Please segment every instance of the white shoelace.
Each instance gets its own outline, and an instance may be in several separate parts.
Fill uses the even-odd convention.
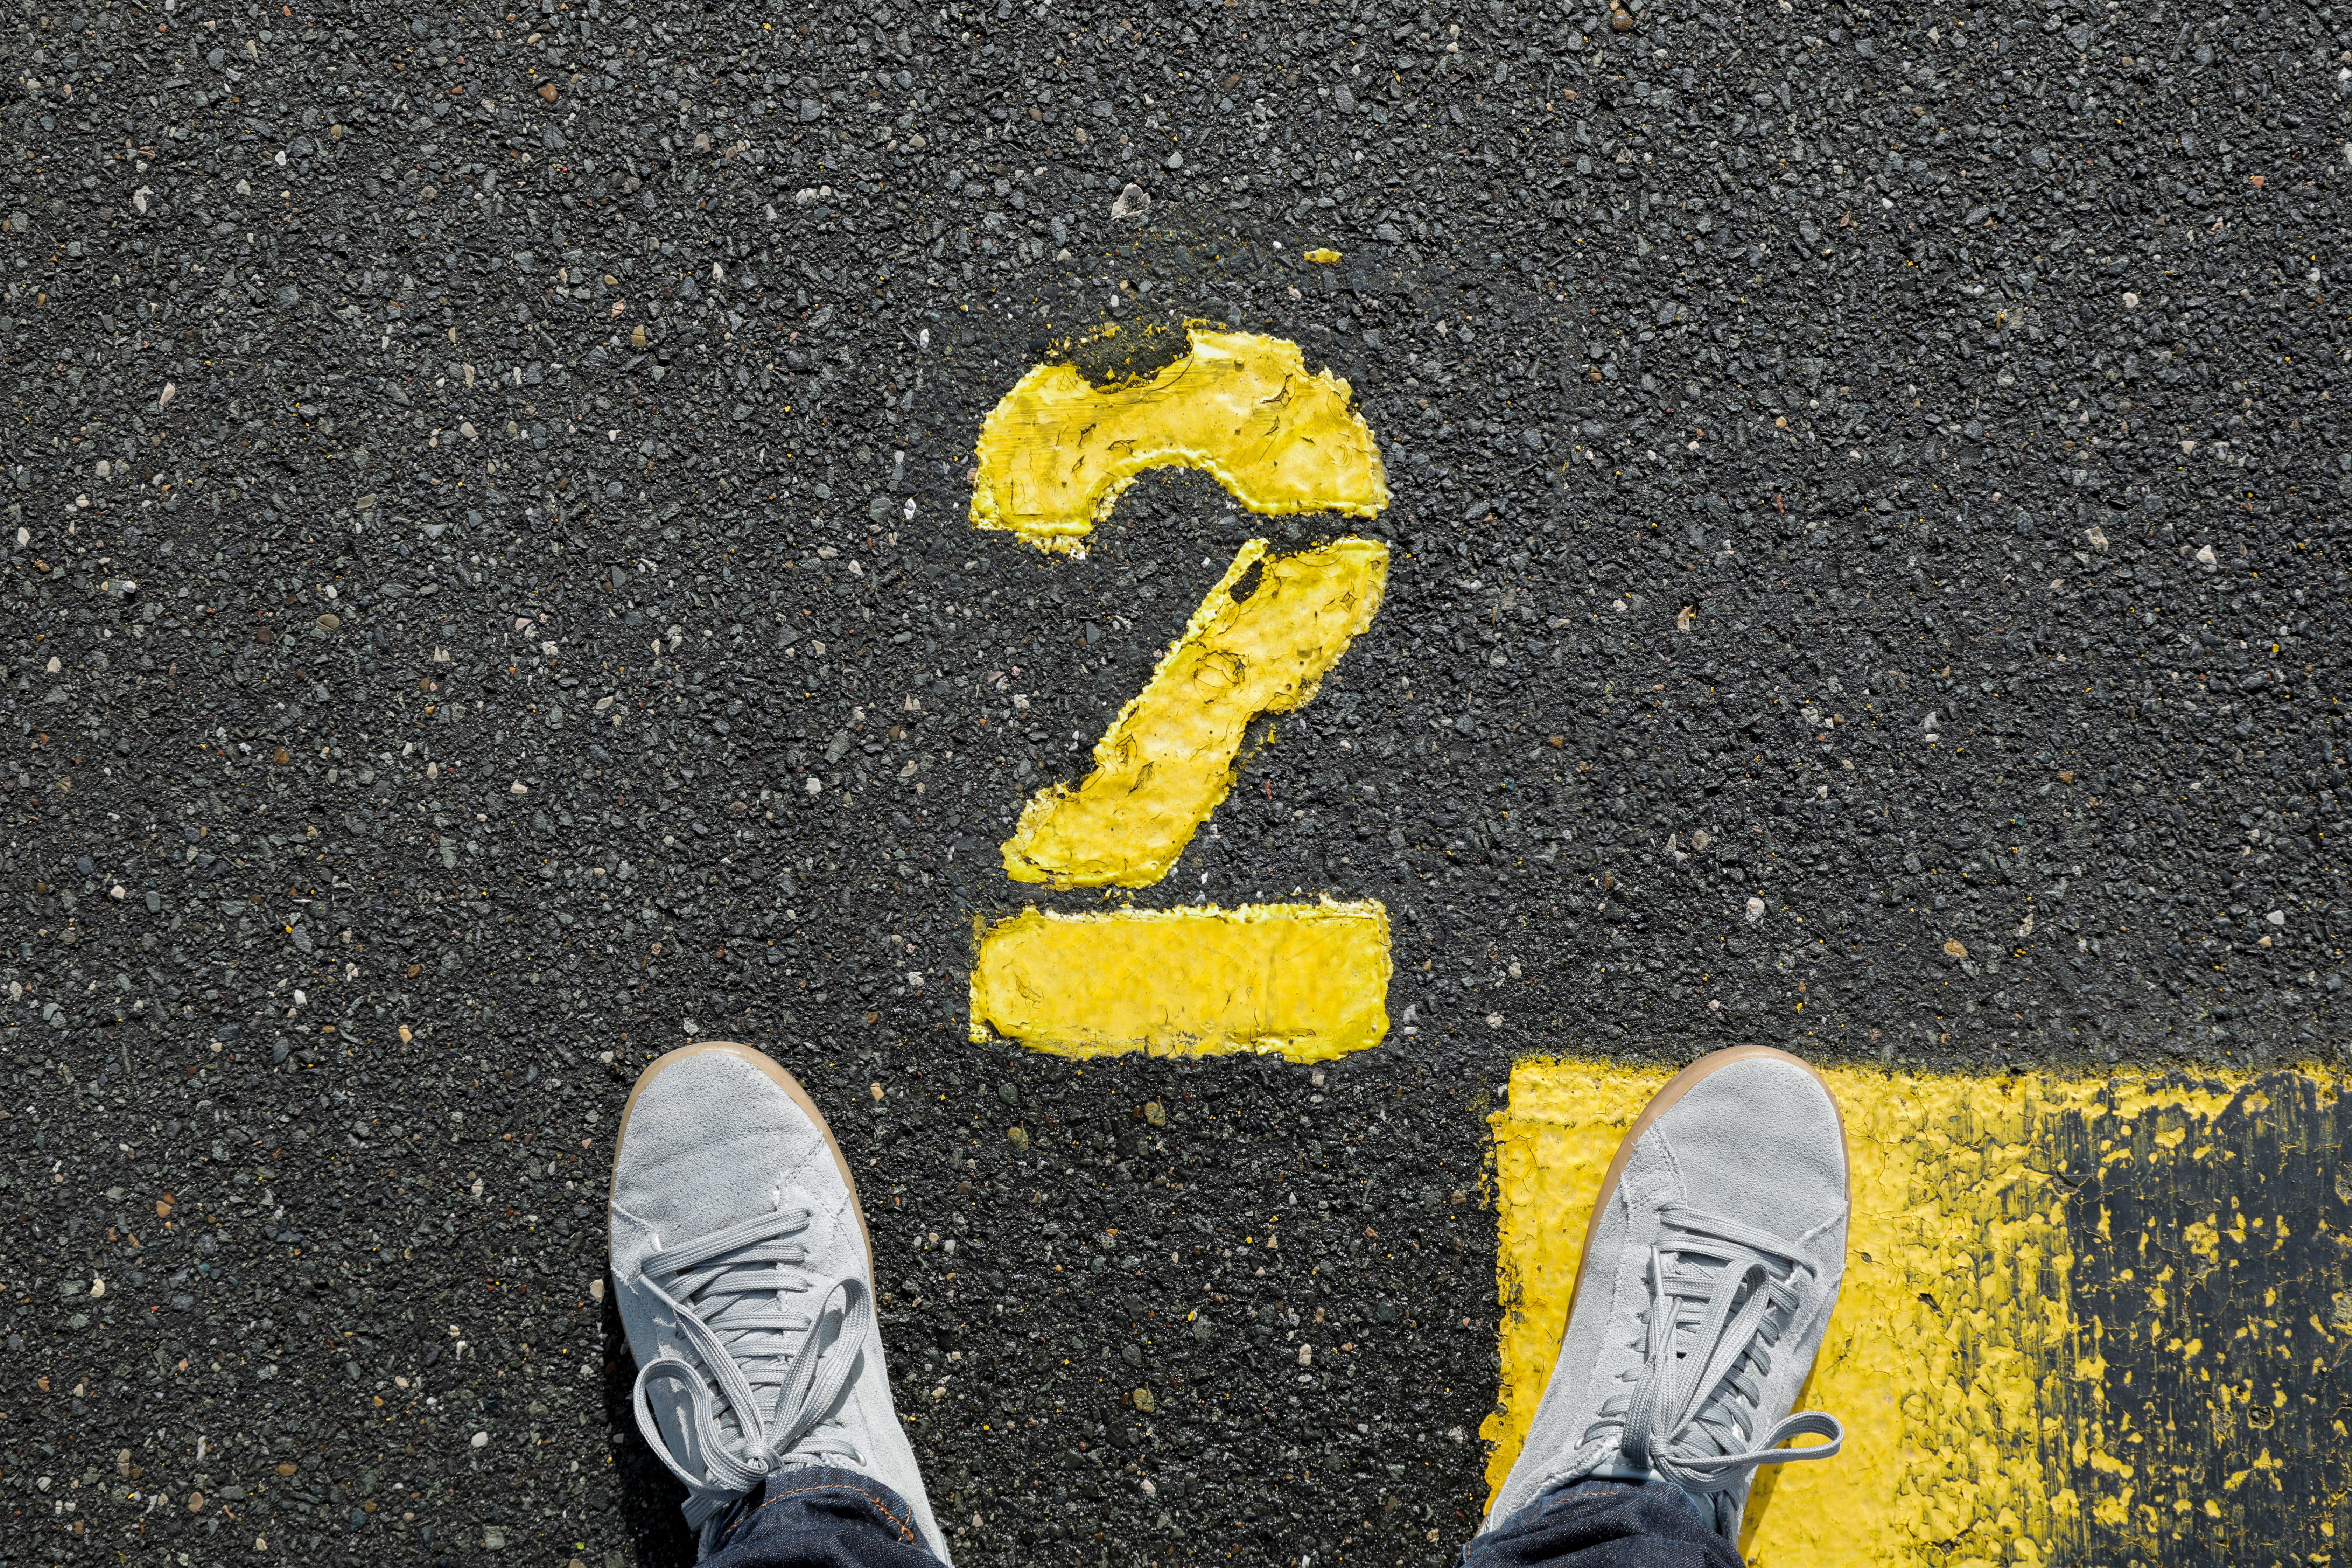
[[[1758,1380],[1771,1370],[1771,1350],[1800,1304],[1796,1277],[1813,1271],[1781,1238],[1741,1223],[1670,1203],[1660,1209],[1661,1237],[1653,1245],[1643,1365],[1621,1380],[1634,1383],[1633,1391],[1605,1402],[1585,1442],[1618,1432],[1621,1459],[1601,1473],[1652,1474],[1702,1494],[1728,1490],[1760,1464],[1831,1458],[1843,1446],[1843,1427],[1823,1412],[1793,1412],[1757,1442],[1753,1427],[1762,1391]],[[1802,1434],[1828,1438],[1825,1444],[1796,1449],[1779,1446]]]
[[[786,1296],[810,1297],[819,1285],[805,1270],[806,1247],[786,1238],[806,1230],[812,1212],[778,1208],[646,1258],[640,1268],[644,1286],[672,1310],[692,1360],[677,1352],[658,1356],[641,1368],[633,1394],[638,1425],[653,1451],[689,1489],[687,1520],[698,1531],[729,1503],[793,1460],[843,1459],[848,1468],[863,1468],[865,1458],[833,1415],[858,1369],[870,1329],[866,1284],[856,1277],[835,1279],[806,1312],[787,1309]],[[647,1386],[658,1381],[676,1382],[687,1391],[686,1455],[673,1454],[649,1406]]]

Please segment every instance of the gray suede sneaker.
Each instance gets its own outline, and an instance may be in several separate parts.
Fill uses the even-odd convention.
[[[744,1045],[711,1041],[672,1051],[646,1068],[625,1108],[616,1146],[610,1207],[610,1251],[617,1303],[639,1371],[634,1402],[645,1440],[690,1489],[684,1511],[707,1556],[716,1521],[728,1504],[778,1471],[821,1465],[855,1470],[895,1490],[912,1510],[925,1546],[944,1563],[950,1557],[891,1398],[873,1301],[871,1249],[850,1171],[816,1106],[793,1078],[764,1055]]]
[[[1712,1053],[1676,1076],[1651,1102],[1624,1138],[1596,1197],[1561,1352],[1526,1443],[1488,1511],[1487,1531],[1555,1487],[1584,1479],[1675,1483],[1695,1497],[1721,1537],[1737,1543],[1750,1482],[1759,1464],[1831,1458],[1843,1441],[1840,1423],[1822,1412],[1790,1413],[1821,1345],[1843,1272],[1848,1209],[1848,1163],[1841,1115],[1826,1083],[1800,1058],[1767,1047],[1743,1047]],[[1779,1447],[1800,1434],[1830,1439],[1801,1449]]]

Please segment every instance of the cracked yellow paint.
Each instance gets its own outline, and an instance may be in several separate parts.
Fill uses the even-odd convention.
[[[1317,903],[1121,911],[1069,917],[1031,909],[981,931],[971,986],[971,1037],[982,1044],[994,1033],[1054,1054],[1080,1057],[1134,1051],[1179,1056],[1242,1052],[1277,1054],[1293,1060],[1326,1060],[1378,1043],[1387,1030],[1385,997],[1390,971],[1386,913],[1378,902]]]
[[[2249,1542],[2247,1561],[2302,1553],[2325,1563],[2331,1500],[2306,1506],[2269,1477],[2270,1449],[2224,1454],[2219,1437],[2240,1410],[2251,1426],[2294,1420],[2305,1432],[2326,1423],[2325,1383],[2217,1384],[2179,1375],[2223,1335],[2296,1354],[2269,1310],[2246,1310],[2240,1323],[2188,1319],[2182,1293],[2211,1276],[2255,1281],[2294,1268],[2290,1228],[2326,1229],[2308,1194],[2333,1157],[2335,1088],[2300,1073],[2272,1074],[2263,1089],[2294,1091],[2290,1120],[2244,1079],[1895,1077],[1880,1070],[1829,1069],[1849,1132],[1853,1201],[1847,1275],[1805,1404],[1838,1414],[1849,1436],[1836,1461],[1760,1472],[1742,1546],[1757,1568],[1933,1563],[1942,1568],[2044,1561],[2229,1561],[2237,1553],[2205,1555],[2223,1538]],[[1545,1058],[1514,1068],[1508,1107],[1494,1115],[1500,1236],[1501,1398],[1487,1423],[1490,1491],[1510,1469],[1549,1373],[1570,1305],[1589,1205],[1622,1134],[1670,1072]],[[2309,1215],[2203,1213],[2217,1179],[2222,1192],[2256,1178]],[[2313,1309],[2325,1298],[2333,1238],[2311,1251]],[[2191,1525],[2189,1510],[2223,1521],[2213,1497],[2247,1497],[2223,1524]],[[2306,1308],[2322,1355],[2341,1358],[2336,1336]]]
[[[1390,557],[1385,544],[1349,537],[1292,556],[1270,557],[1265,540],[1249,541],[1161,660],[1143,690],[1125,706],[1093,750],[1095,768],[1076,788],[1057,782],[1034,795],[1002,851],[1007,874],[1015,880],[1060,886],[1147,886],[1163,878],[1231,787],[1234,764],[1252,720],[1264,713],[1293,711],[1313,699],[1322,675],[1370,623],[1381,602]]]
[[[1188,328],[1189,352],[1147,379],[1097,389],[1067,363],[1034,367],[990,412],[981,433],[971,517],[975,526],[1012,531],[1044,549],[1075,550],[1140,473],[1173,465],[1206,470],[1245,509],[1271,516],[1322,511],[1370,517],[1384,510],[1390,499],[1377,442],[1352,405],[1349,384],[1328,372],[1309,374],[1297,343],[1265,336]]]

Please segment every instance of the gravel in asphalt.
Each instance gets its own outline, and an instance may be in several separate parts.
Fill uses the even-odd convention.
[[[2345,922],[2341,301],[2352,18],[2343,9],[1266,5],[858,7],[90,5],[20,8],[0,205],[0,393],[7,397],[5,1036],[7,1363],[0,1479],[25,1561],[478,1561],[488,1548],[608,1567],[691,1556],[625,1412],[626,1355],[599,1287],[605,1149],[635,1068],[689,1037],[739,1037],[775,1052],[834,1114],[871,1200],[892,1366],[937,1498],[968,1559],[1443,1563],[1477,1517],[1497,1334],[1486,1116],[1516,1056],[1554,1051],[1667,1062],[1746,1038],[1898,1071],[2202,1070],[2340,1062]],[[1173,356],[1192,319],[1289,338],[1350,382],[1389,469],[1387,603],[1309,707],[1271,729],[1167,885],[1221,899],[1379,898],[1396,931],[1387,1043],[1323,1068],[1248,1059],[1064,1061],[964,1039],[973,919],[1100,900],[1009,884],[997,848],[1027,795],[1071,773],[1246,538],[1297,549],[1340,522],[1247,517],[1200,474],[1147,475],[1076,561],[967,526],[979,422],[1033,362],[1066,351],[1098,375]]]

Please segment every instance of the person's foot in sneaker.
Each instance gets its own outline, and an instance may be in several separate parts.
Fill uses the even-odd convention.
[[[1798,1058],[1752,1046],[1716,1052],[1682,1072],[1656,1096],[1630,1130],[1605,1175],[1587,1232],[1571,1311],[1555,1368],[1524,1447],[1495,1499],[1472,1558],[1493,1534],[1538,1528],[1547,1503],[1614,1508],[1628,1520],[1638,1492],[1646,1523],[1625,1525],[1624,1533],[1650,1533],[1658,1520],[1685,1517],[1727,1544],[1708,1556],[1728,1562],[1757,1466],[1833,1457],[1843,1440],[1840,1423],[1821,1412],[1790,1413],[1820,1347],[1843,1273],[1848,1212],[1848,1164],[1842,1120],[1827,1084]],[[1804,1434],[1829,1439],[1800,1449],[1780,1446]]]
[[[618,1307],[638,1369],[634,1405],[645,1440],[689,1489],[684,1510],[704,1558],[718,1551],[728,1563],[839,1561],[843,1534],[855,1562],[916,1564],[949,1557],[890,1394],[874,1305],[871,1249],[849,1168],[815,1105],[793,1077],[761,1053],[741,1045],[706,1042],[668,1053],[646,1068],[625,1108],[615,1152],[610,1209],[611,1261]]]

